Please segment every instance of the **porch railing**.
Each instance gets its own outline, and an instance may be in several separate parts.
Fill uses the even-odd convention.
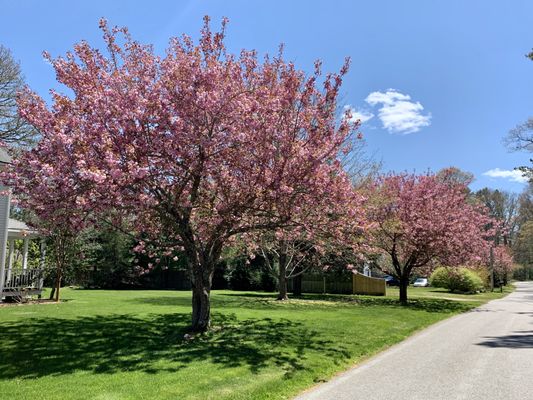
[[[43,282],[43,270],[39,268],[34,269],[18,270],[6,271],[6,276],[5,278],[3,291],[5,295],[7,292],[20,292],[28,290],[34,291],[37,290],[42,290]]]

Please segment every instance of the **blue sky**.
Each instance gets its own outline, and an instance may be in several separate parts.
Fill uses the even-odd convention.
[[[527,163],[530,155],[523,153],[508,153],[501,141],[510,128],[533,115],[533,63],[523,56],[533,48],[533,1],[491,1],[485,0],[407,1],[384,0],[352,1],[193,1],[48,1],[0,0],[0,9],[4,15],[0,29],[0,43],[9,48],[20,62],[28,84],[45,98],[50,88],[57,87],[52,69],[42,58],[41,52],[47,49],[53,56],[62,55],[82,38],[96,46],[103,46],[97,20],[104,15],[112,25],[126,25],[137,40],[155,45],[156,51],[163,52],[170,37],[185,33],[197,37],[204,15],[209,14],[216,25],[223,15],[230,19],[227,44],[235,53],[243,48],[256,49],[260,54],[275,52],[280,42],[285,44],[286,56],[304,70],[311,71],[315,59],[322,58],[325,70],[338,70],[345,56],[352,57],[352,66],[343,88],[342,102],[367,120],[362,126],[369,152],[382,161],[385,170],[425,172],[429,169],[436,171],[447,166],[455,166],[475,174],[476,180],[471,187],[476,190],[485,186],[519,192],[525,184],[512,181],[512,167]]]

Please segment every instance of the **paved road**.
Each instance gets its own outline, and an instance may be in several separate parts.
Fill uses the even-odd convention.
[[[482,400],[533,400],[533,283],[518,283],[516,291],[503,299],[492,301],[477,309],[436,324],[356,368],[350,370],[322,385],[318,386],[299,396],[296,400],[327,399],[344,400],[350,399],[380,400]]]

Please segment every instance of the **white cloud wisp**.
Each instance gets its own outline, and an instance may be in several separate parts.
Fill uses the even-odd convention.
[[[431,125],[431,114],[422,114],[424,108],[421,103],[412,101],[410,96],[397,91],[393,89],[389,89],[384,92],[375,91],[369,94],[365,100],[370,106],[379,106],[378,117],[381,121],[384,127],[391,133],[407,134],[417,132],[423,127]]]
[[[524,183],[528,183],[528,178],[524,176],[521,171],[517,170],[503,170],[499,168],[494,168],[483,173],[482,175],[494,178],[501,178],[506,179],[512,182]]]

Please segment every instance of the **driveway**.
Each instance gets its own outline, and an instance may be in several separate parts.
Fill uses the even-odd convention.
[[[517,290],[503,299],[492,301],[472,311],[438,323],[375,357],[335,378],[300,395],[295,400],[324,400],[362,399],[375,400],[449,400],[458,399],[473,400],[477,399],[522,400],[533,399],[533,282],[517,283]]]

